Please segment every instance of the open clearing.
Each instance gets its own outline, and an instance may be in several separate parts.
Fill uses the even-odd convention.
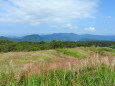
[[[0,53],[0,78],[0,85],[7,86],[13,86],[17,85],[22,86],[87,86],[98,86],[103,84],[103,86],[114,86],[115,84],[115,59],[115,49],[103,47],[85,47],[87,48],[82,47],[79,47],[75,48],[59,49],[51,50],[24,52],[16,52]],[[68,79],[64,78],[68,73],[72,73],[72,75],[68,75]],[[102,74],[106,74],[107,76],[104,78]],[[91,79],[90,79],[87,77],[91,74]],[[53,73],[54,75],[53,76],[51,76],[49,75]],[[101,73],[104,71],[106,71],[105,73]],[[96,78],[96,74],[100,74],[97,76]],[[73,76],[78,76],[78,78],[77,78]],[[73,73],[73,72],[78,74],[77,75]],[[83,74],[87,74],[83,76],[82,77]],[[54,77],[56,76],[61,76],[59,77]],[[26,79],[25,81],[20,81],[23,80]],[[58,74],[59,75],[56,75],[54,74]],[[38,76],[39,78],[39,79],[37,78]],[[54,81],[52,80],[53,78],[54,80]],[[70,71],[72,72],[67,72]],[[62,75],[59,74],[61,74],[62,72]],[[32,79],[33,81],[30,80]],[[94,67],[94,71],[93,69]]]

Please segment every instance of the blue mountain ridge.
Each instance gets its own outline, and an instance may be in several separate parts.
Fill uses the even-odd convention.
[[[24,37],[15,37],[14,35],[14,38],[9,36],[10,37],[6,36],[8,37],[2,36],[0,36],[0,40],[4,40],[19,41],[24,41],[33,42],[37,42],[42,41],[49,42],[53,40],[60,41],[114,41],[115,43],[115,36],[109,35],[94,35],[88,34],[78,35],[74,33],[53,33],[55,34],[41,35],[35,34],[23,36]]]

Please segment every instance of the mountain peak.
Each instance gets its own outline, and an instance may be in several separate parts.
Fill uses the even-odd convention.
[[[74,33],[55,33],[53,34],[45,35],[41,35],[35,34],[29,35],[19,38],[21,39],[17,38],[14,38],[13,40],[13,38],[1,36],[0,39],[0,40],[4,40],[19,41],[27,41],[32,42],[47,41],[48,42],[53,40],[62,41],[89,41],[93,40],[94,42],[94,40],[109,41],[115,41],[115,36],[110,36],[98,35],[86,34],[82,35],[78,35]]]

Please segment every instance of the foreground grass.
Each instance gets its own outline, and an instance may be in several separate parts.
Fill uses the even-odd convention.
[[[72,48],[62,49],[50,50],[31,52],[17,52],[1,53],[0,56],[0,86],[115,86],[115,49],[108,48],[104,47],[103,48],[97,47],[85,47],[87,48],[81,47],[77,47],[79,48]]]
[[[9,86],[114,86],[115,84],[115,71],[113,68],[112,70],[110,66],[102,65],[104,64],[100,64],[96,65],[87,65],[86,67],[82,67],[78,69],[80,70],[78,72],[77,69],[66,70],[64,69],[53,70],[48,73],[44,72],[40,75],[30,74],[27,79],[27,77],[21,76],[20,80],[21,81],[17,82],[14,80],[10,81],[10,83],[6,85]],[[4,85],[6,84],[2,85],[2,86],[6,86]]]

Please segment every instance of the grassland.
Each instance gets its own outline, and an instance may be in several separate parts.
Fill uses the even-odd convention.
[[[75,48],[71,48],[61,49],[49,50],[25,52],[16,52],[0,53],[0,86],[114,86],[115,84],[115,49],[104,47],[79,47]]]

